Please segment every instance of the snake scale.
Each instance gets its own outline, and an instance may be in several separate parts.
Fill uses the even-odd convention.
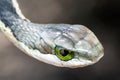
[[[83,25],[79,25],[61,24],[39,24],[30,22],[27,18],[25,18],[20,9],[17,1],[15,0],[0,0],[0,29],[8,38],[13,44],[27,54],[36,59],[43,62],[54,65],[59,67],[63,67],[74,68],[83,67],[94,64],[100,60],[104,54],[103,46],[102,45],[94,34],[94,33],[84,26]]]

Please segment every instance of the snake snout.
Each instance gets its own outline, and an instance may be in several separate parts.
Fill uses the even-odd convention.
[[[90,32],[89,34],[82,39],[77,42],[75,46],[75,49],[78,51],[79,55],[89,60],[98,60],[102,55],[103,57],[103,47],[99,41],[93,33],[94,32]]]

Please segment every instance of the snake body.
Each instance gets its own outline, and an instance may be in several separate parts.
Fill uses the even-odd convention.
[[[18,4],[16,0],[1,0],[0,3],[0,30],[8,37],[10,41],[14,43],[16,46],[27,54],[35,58],[36,59],[46,63],[61,67],[66,67],[73,68],[82,67],[93,64],[100,60],[100,59],[103,55],[103,47],[92,31],[89,30],[89,29],[82,25],[78,25],[62,24],[38,24],[30,22],[29,20],[25,18],[23,14],[22,14]],[[59,59],[60,58],[56,56],[56,52],[55,50],[56,46],[59,46],[70,52],[74,54],[74,57],[71,59],[66,61]]]

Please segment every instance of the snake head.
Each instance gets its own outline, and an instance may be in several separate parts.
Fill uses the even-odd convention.
[[[59,24],[48,24],[44,25],[44,26],[41,33],[40,34],[41,38],[40,43],[41,43],[40,45],[36,42],[38,49],[31,49],[22,42],[18,41],[11,32],[8,28],[6,28],[4,24],[0,23],[2,26],[0,27],[2,31],[16,46],[27,54],[36,59],[43,62],[54,65],[60,67],[64,67],[75,68],[82,67],[94,64],[95,63],[101,59],[104,54],[103,51],[103,47],[99,41],[96,37],[93,32],[92,32],[87,28],[81,25],[77,25]],[[35,31],[34,33],[36,32],[36,28]],[[24,37],[23,35],[23,37],[22,40]],[[37,27],[33,27],[35,28]],[[32,30],[33,32],[33,29]],[[25,37],[26,39],[26,36]],[[43,47],[40,47],[41,46]]]
[[[84,26],[82,25],[76,25],[60,24],[49,24],[47,28],[43,30],[41,37],[42,35],[43,42],[44,40],[47,45],[46,49],[47,48],[51,57],[47,59],[50,64],[51,64],[62,67],[72,67],[70,68],[82,67],[96,63],[103,55],[103,48],[101,44],[94,34],[94,33]]]

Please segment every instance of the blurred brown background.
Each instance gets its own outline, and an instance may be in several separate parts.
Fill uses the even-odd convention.
[[[13,44],[8,41],[4,35],[0,32],[0,80],[120,80],[120,56],[119,52],[120,48],[120,38],[119,34],[120,32],[118,28],[120,27],[120,1],[118,0],[18,0],[19,3],[22,10],[22,11],[27,18],[34,22],[39,23],[61,23],[78,24],[82,24],[86,26],[92,30],[97,36],[102,43],[105,49],[105,56],[97,63],[91,66],[85,67],[86,68],[74,69],[60,68],[49,65],[38,61],[32,58],[25,54],[14,46]]]

